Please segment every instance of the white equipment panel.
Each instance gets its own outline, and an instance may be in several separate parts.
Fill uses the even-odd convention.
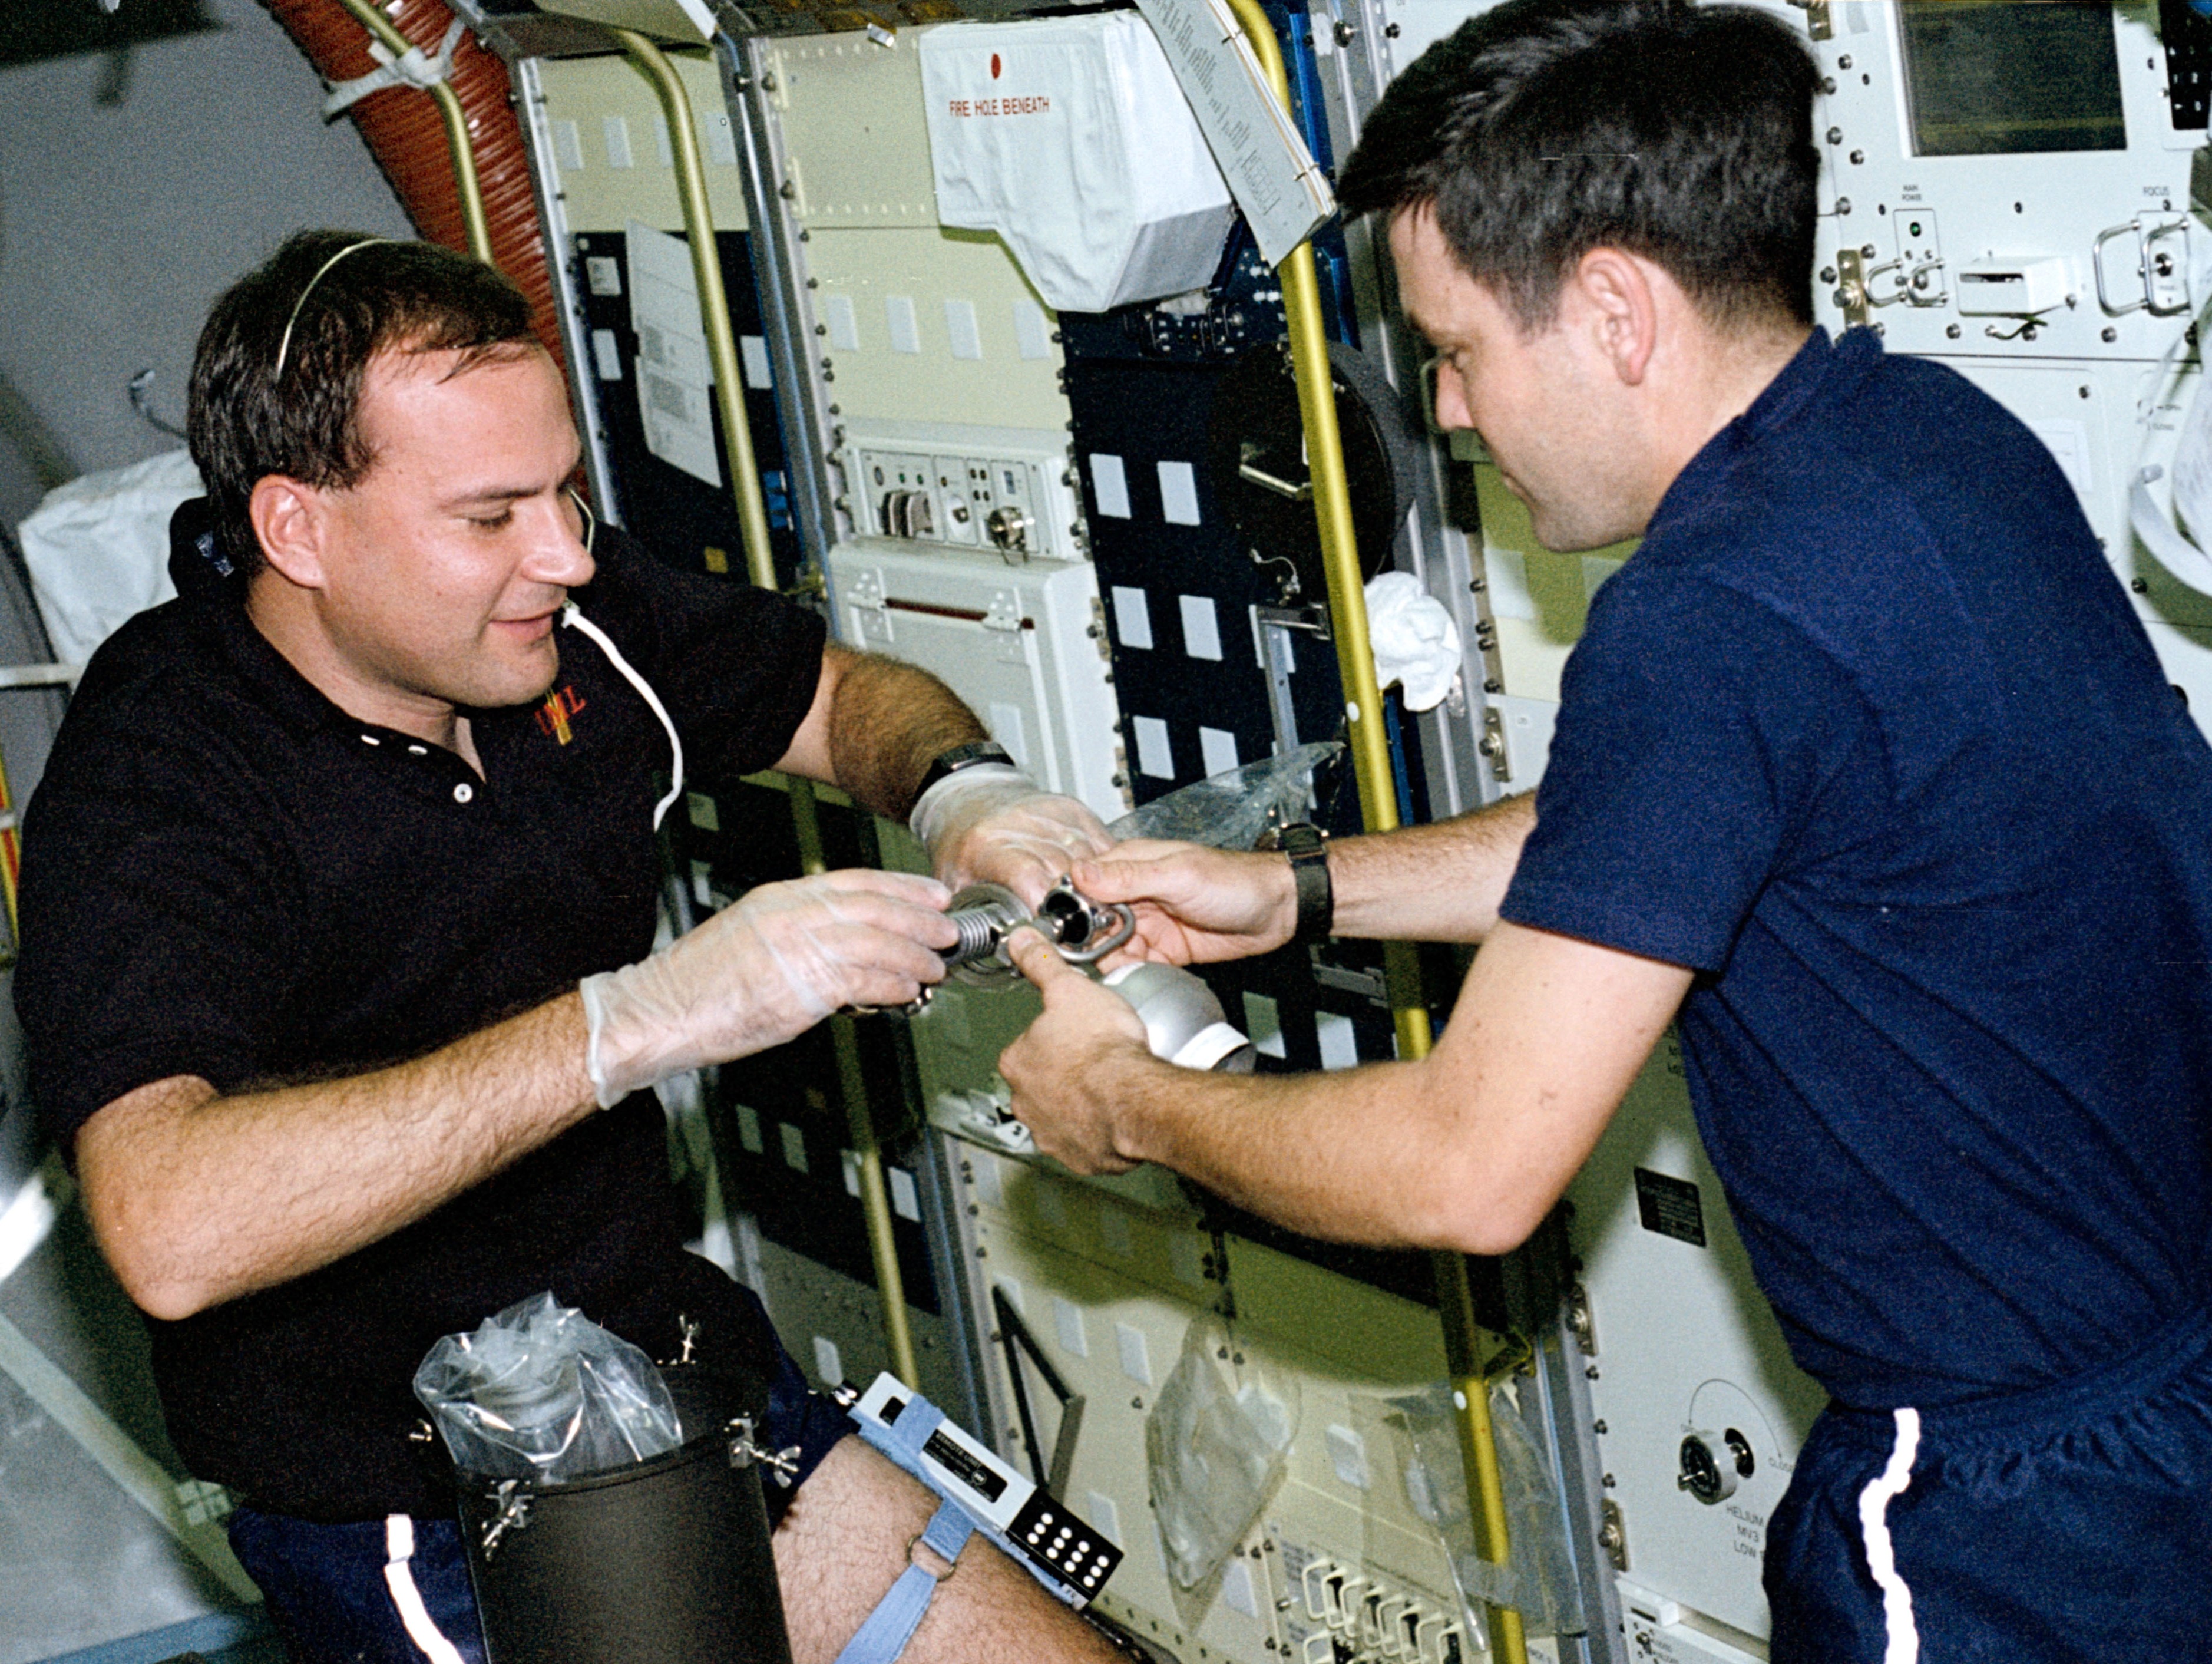
[[[1692,1122],[1677,1042],[1670,1033],[1630,1093],[1598,1149],[1567,1193],[1576,1210],[1571,1240],[1583,1264],[1585,1360],[1607,1502],[1617,1510],[1627,1576],[1639,1585],[1741,1636],[1764,1639],[1770,1625],[1760,1579],[1766,1522],[1789,1481],[1798,1449],[1826,1395],[1793,1366],[1770,1307],[1759,1292]]]
[[[1011,565],[998,554],[931,549],[909,542],[866,539],[831,550],[827,566],[836,632],[848,645],[904,659],[939,675],[977,712],[999,743],[1048,789],[1075,795],[1109,821],[1129,808],[1094,573],[1085,563],[1040,561]]]
[[[1030,430],[851,418],[841,460],[851,492],[854,525],[866,533],[992,552],[1015,564],[1037,558],[1066,560],[1081,556],[1073,463],[1065,443]]]

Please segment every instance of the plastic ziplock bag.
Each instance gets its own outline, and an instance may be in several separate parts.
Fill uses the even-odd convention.
[[[1294,1388],[1281,1396],[1254,1382],[1233,1390],[1215,1365],[1214,1353],[1226,1345],[1225,1330],[1201,1318],[1188,1326],[1179,1360],[1145,1421],[1151,1496],[1172,1578],[1184,1590],[1195,1588],[1218,1572],[1258,1518],[1280,1480],[1298,1417]]]
[[[544,1292],[509,1307],[469,1334],[447,1335],[433,1347],[415,1374],[414,1393],[430,1412],[458,1468],[474,1475],[563,1482],[631,1465],[679,1448],[684,1438],[673,1398],[647,1356]]]
[[[1484,1605],[1506,1606],[1519,1612],[1530,1636],[1578,1634],[1586,1629],[1564,1521],[1547,1461],[1528,1431],[1511,1394],[1501,1385],[1492,1387],[1492,1417],[1508,1516],[1509,1558],[1501,1565],[1485,1561],[1477,1553],[1453,1394],[1443,1386],[1389,1400],[1411,1443],[1405,1480],[1417,1513],[1434,1527],[1448,1556],[1469,1633],[1484,1634]]]
[[[1303,819],[1316,771],[1346,749],[1340,741],[1326,741],[1301,746],[1291,752],[1252,763],[1173,791],[1110,824],[1107,832],[1116,840],[1137,838],[1183,841],[1224,850],[1250,850],[1272,822]]]

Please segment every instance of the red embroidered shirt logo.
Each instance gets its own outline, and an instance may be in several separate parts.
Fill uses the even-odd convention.
[[[556,739],[562,747],[570,743],[573,734],[569,719],[586,709],[586,703],[570,686],[549,693],[541,707],[533,715],[541,731]]]

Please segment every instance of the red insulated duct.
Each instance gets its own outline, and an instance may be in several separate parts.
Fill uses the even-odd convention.
[[[510,101],[509,77],[503,62],[464,32],[456,50],[451,82],[467,119],[495,264],[530,297],[537,335],[565,372],[554,296],[519,121]],[[447,134],[437,101],[429,93],[403,86],[382,89],[356,103],[349,112],[408,215],[424,237],[465,252],[468,246]],[[336,0],[262,0],[326,81],[347,81],[377,69],[366,29]],[[434,58],[453,18],[443,0],[399,0],[380,8],[403,35]]]

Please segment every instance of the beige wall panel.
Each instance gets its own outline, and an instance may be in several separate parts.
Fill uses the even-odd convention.
[[[878,1291],[767,1239],[757,1238],[755,1253],[763,1287],[757,1288],[782,1342],[811,1382],[824,1390],[838,1384],[821,1378],[815,1338],[826,1338],[836,1348],[843,1379],[863,1389],[890,1367]],[[923,1393],[939,1406],[958,1405],[961,1387],[943,1318],[908,1306],[908,1319],[915,1345]]]
[[[571,232],[622,232],[632,219],[672,232],[684,229],[672,157],[664,161],[665,131],[661,107],[648,81],[622,56],[544,60],[540,67],[554,155],[551,160]],[[742,230],[748,226],[733,137],[715,64],[704,53],[671,53],[693,107],[714,221],[718,230]]]
[[[1237,1237],[1226,1237],[1229,1276],[1235,1295],[1240,1332],[1253,1331],[1331,1362],[1349,1379],[1388,1382],[1392,1387],[1441,1381],[1447,1370],[1440,1321],[1430,1308]]]
[[[1488,576],[1508,695],[1557,701],[1564,663],[1583,628],[1589,594],[1635,550],[1633,540],[1590,552],[1562,554],[1547,549],[1537,540],[1527,508],[1506,489],[1494,464],[1474,464]]]
[[[921,30],[901,30],[885,45],[857,32],[779,41],[770,52],[796,213],[811,232],[835,227],[933,227],[937,223],[933,179],[916,47]]]
[[[819,338],[834,378],[830,392],[844,417],[1066,431],[1070,409],[1059,387],[1062,349],[1048,336],[1043,358],[1022,358],[1016,306],[1038,308],[1049,333],[1054,320],[995,235],[929,229],[814,231],[805,248],[815,313],[830,333]],[[950,306],[972,309],[975,357],[958,357]],[[834,302],[842,299],[852,307],[853,336],[840,345]],[[898,350],[896,332],[910,316],[915,351]]]
[[[975,1193],[980,1216],[1179,1300],[1211,1306],[1218,1291],[1211,1276],[1212,1239],[1196,1228],[1195,1216],[1164,1170],[1147,1167],[1115,1181],[1082,1181],[1058,1168],[1007,1157],[975,1147],[969,1160],[980,1171]],[[1121,1195],[1105,1187],[1115,1183]]]
[[[1169,1577],[1150,1509],[1145,1424],[1158,1391],[1176,1366],[1188,1326],[1205,1314],[1023,1233],[987,1222],[977,1236],[988,1252],[983,1268],[995,1282],[1016,1285],[1024,1320],[1071,1389],[1087,1399],[1065,1500],[1100,1528],[1115,1527],[1127,1557],[1099,1603],[1109,1614],[1166,1644],[1187,1664],[1275,1664],[1273,1609],[1264,1564],[1255,1555],[1263,1534],[1255,1527],[1229,1567],[1195,1591],[1181,1591]],[[1130,1373],[1132,1337],[1141,1340],[1142,1374]],[[1044,1409],[1039,1438],[1048,1444],[1054,1435],[1055,1419]],[[1010,1450],[1009,1458],[1026,1467],[1026,1455]],[[1032,1403],[1040,1385],[1031,1373]]]

